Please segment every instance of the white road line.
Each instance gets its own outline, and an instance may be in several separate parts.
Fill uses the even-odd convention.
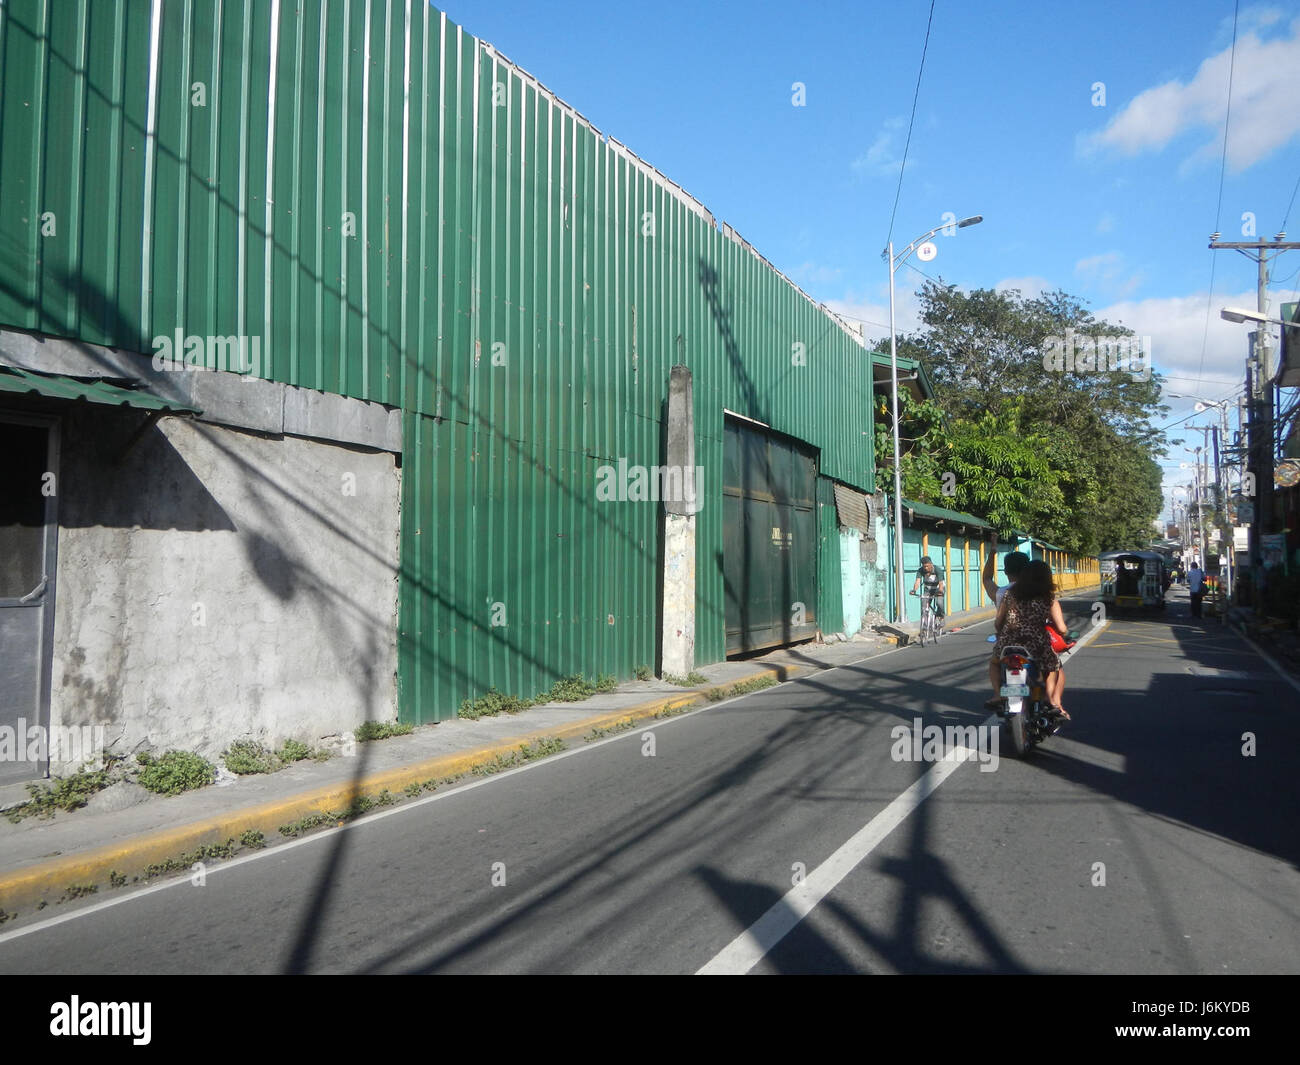
[[[1300,692],[1300,683],[1286,672],[1284,668],[1257,643],[1243,632],[1231,630],[1251,647],[1258,655],[1264,659],[1283,680]]]
[[[957,759],[974,759],[977,753],[961,746],[951,751],[948,758],[938,762],[885,808],[753,924],[699,970],[695,975],[744,975],[782,939],[903,821],[964,762]]]
[[[744,975],[792,930],[865,858],[966,760],[975,760],[976,754],[963,747],[956,748],[943,760],[935,764],[794,888],[699,970],[695,975]],[[1091,628],[1069,652],[1059,656],[1063,663],[1108,628],[1107,622]],[[991,715],[985,726],[999,721],[996,715]]]

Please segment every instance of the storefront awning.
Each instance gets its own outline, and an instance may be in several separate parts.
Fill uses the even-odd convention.
[[[126,387],[99,379],[94,380],[63,375],[38,373],[11,367],[0,367],[0,393],[33,394],[49,398],[85,402],[168,413],[201,413],[198,409],[175,401],[163,399],[141,388]]]

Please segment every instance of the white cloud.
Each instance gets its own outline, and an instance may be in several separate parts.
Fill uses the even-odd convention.
[[[901,139],[899,134],[904,125],[904,120],[899,117],[886,120],[881,130],[865,152],[852,161],[851,168],[855,174],[866,176],[896,176],[901,162]],[[910,156],[906,165],[915,165],[915,158]]]
[[[1273,26],[1284,18],[1284,12],[1279,8],[1267,5],[1256,5],[1239,11],[1237,17],[1237,34],[1239,40],[1245,33]],[[1217,41],[1220,47],[1230,46],[1233,34],[1233,16],[1226,15],[1220,20],[1217,37]]]
[[[794,269],[792,276],[801,286],[807,286],[830,283],[839,279],[843,273],[843,268],[825,266],[810,261],[806,261]]]
[[[1141,284],[1143,277],[1140,272],[1125,276],[1124,255],[1116,250],[1077,260],[1074,270],[1076,276],[1110,296],[1122,298],[1131,295]]]
[[[1248,343],[1249,327],[1225,322],[1219,316],[1219,309],[1224,306],[1255,305],[1255,292],[1251,290],[1240,294],[1215,294],[1209,302],[1204,292],[1185,296],[1119,302],[1094,310],[1096,318],[1129,327],[1139,336],[1151,336],[1153,364],[1156,370],[1169,378],[1165,386],[1168,390],[1215,398],[1243,381]]]
[[[875,347],[874,341],[882,337],[887,348],[889,333],[889,306],[887,292],[882,303],[865,296],[860,297],[851,293],[845,299],[826,300],[826,307],[848,319],[863,323],[863,328],[868,347]],[[895,316],[896,334],[901,335],[914,332],[921,328],[921,304],[916,292],[899,286],[895,292]]]
[[[994,292],[1006,292],[1014,289],[1019,290],[1024,299],[1035,299],[1044,293],[1056,290],[1059,286],[1048,279],[1036,276],[1027,276],[1020,278],[1010,278],[999,281],[994,286]]]
[[[1110,232],[1114,229],[1115,223],[1115,217],[1107,211],[1099,220],[1096,227],[1097,234],[1105,234]]]
[[[1255,17],[1247,20],[1247,30],[1238,36],[1233,77],[1231,119],[1228,141],[1228,166],[1238,173],[1268,156],[1300,134],[1300,31],[1300,18],[1291,22],[1284,35],[1263,42],[1255,31],[1270,24],[1268,9],[1252,9]],[[1197,133],[1203,140],[1188,161],[1217,159],[1222,149],[1231,50],[1230,46],[1204,60],[1193,78],[1185,83],[1177,79],[1141,92],[1102,130],[1081,138],[1083,151],[1109,148],[1130,156],[1147,151],[1159,151],[1183,133]]]

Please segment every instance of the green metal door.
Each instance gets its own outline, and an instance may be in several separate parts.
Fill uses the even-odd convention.
[[[796,442],[728,417],[725,428],[724,467],[724,549],[723,566],[726,601],[727,654],[783,645],[817,635],[817,568],[819,535],[816,500],[816,451]]]

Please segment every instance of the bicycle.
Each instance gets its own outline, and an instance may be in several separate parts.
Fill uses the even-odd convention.
[[[941,599],[942,595],[936,592],[922,595],[922,613],[919,631],[919,640],[921,647],[925,646],[928,638],[930,643],[937,644],[943,634],[943,625],[935,610],[935,601]],[[913,595],[921,594],[913,591]]]

